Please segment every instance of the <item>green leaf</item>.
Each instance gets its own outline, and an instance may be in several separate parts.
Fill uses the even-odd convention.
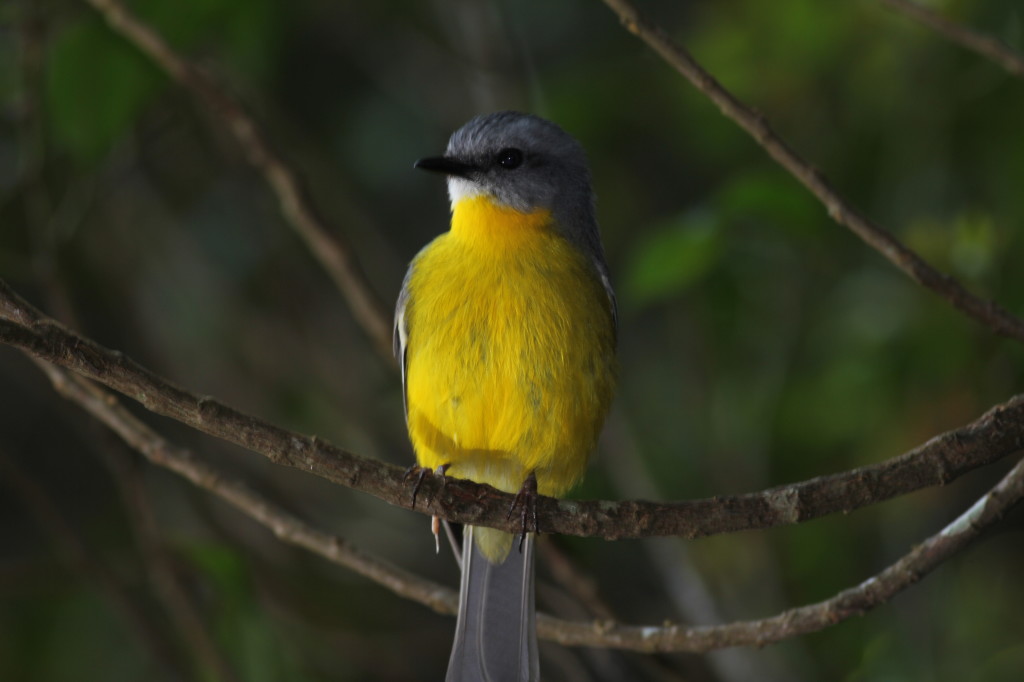
[[[638,243],[628,259],[623,287],[623,296],[630,302],[639,307],[679,294],[697,282],[718,263],[722,249],[720,230],[713,216],[705,211],[691,211],[681,215],[671,222],[653,231]]]
[[[138,52],[112,33],[96,18],[65,27],[55,38],[49,56],[46,77],[46,100],[50,126],[55,143],[82,162],[89,163],[101,156],[124,134],[163,81],[161,74]]]
[[[721,189],[715,196],[714,204],[728,222],[752,218],[765,221],[793,236],[804,237],[819,235],[825,213],[809,193],[788,175],[773,167],[768,170],[755,170],[740,174]]]
[[[986,213],[974,212],[958,216],[954,223],[953,241],[950,247],[950,258],[957,271],[970,278],[977,278],[985,276],[991,271],[998,244],[998,235],[994,219]]]

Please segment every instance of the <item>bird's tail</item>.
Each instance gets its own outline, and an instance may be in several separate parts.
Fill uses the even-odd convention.
[[[466,525],[464,534],[462,571],[458,618],[446,682],[534,682],[539,679],[534,600],[534,534],[528,533],[521,550],[514,546],[501,563],[491,563],[480,551],[473,539],[474,528]]]

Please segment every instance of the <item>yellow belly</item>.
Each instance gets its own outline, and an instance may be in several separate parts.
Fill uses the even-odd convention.
[[[413,261],[405,319],[407,327],[406,384],[409,433],[420,465],[432,468],[449,463],[448,475],[490,484],[507,492],[517,491],[531,471],[535,473],[540,494],[559,496],[565,493],[582,475],[611,400],[615,384],[614,326],[609,298],[587,258],[551,229],[550,217],[544,212],[521,214],[478,197],[464,200],[455,207],[452,230],[434,240]]]

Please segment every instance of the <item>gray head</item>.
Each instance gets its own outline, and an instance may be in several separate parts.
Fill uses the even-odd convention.
[[[416,167],[446,174],[453,205],[463,198],[484,194],[496,202],[524,212],[540,209],[550,209],[564,237],[593,253],[604,263],[594,213],[594,200],[585,154],[578,142],[554,123],[533,115],[514,112],[500,112],[473,118],[451,136],[444,156],[421,159],[415,163]]]

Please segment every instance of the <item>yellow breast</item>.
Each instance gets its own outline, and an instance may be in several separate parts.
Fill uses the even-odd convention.
[[[615,383],[614,326],[610,301],[588,256],[557,234],[548,211],[521,213],[478,196],[461,200],[453,209],[452,230],[434,240],[413,260],[405,319],[408,330],[406,384],[409,430],[420,464],[431,468],[450,463],[449,475],[480,481],[510,492],[517,491],[529,473],[535,472],[541,494],[563,495],[581,476],[610,403]]]

